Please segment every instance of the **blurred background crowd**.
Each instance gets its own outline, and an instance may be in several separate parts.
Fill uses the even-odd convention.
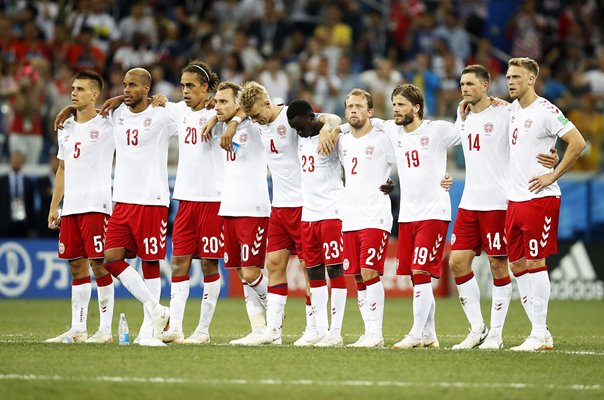
[[[253,79],[264,85],[274,100],[287,102],[296,98],[306,98],[320,111],[344,115],[344,96],[354,87],[366,88],[374,96],[375,116],[391,118],[390,92],[398,83],[407,82],[420,86],[426,97],[426,117],[453,120],[459,99],[459,75],[466,64],[477,63],[487,66],[492,76],[490,95],[507,99],[506,62],[511,56],[529,56],[542,65],[536,92],[558,105],[589,141],[588,149],[573,170],[600,174],[603,165],[604,109],[604,3],[598,0],[505,0],[148,0],[88,0],[26,1],[2,0],[0,8],[0,235],[22,235],[6,224],[2,216],[15,192],[34,197],[32,211],[24,213],[31,221],[23,235],[46,233],[46,219],[56,165],[56,133],[51,129],[55,114],[69,103],[72,77],[77,70],[92,69],[102,74],[106,81],[105,98],[121,94],[123,73],[131,67],[146,67],[153,76],[152,93],[163,93],[174,101],[180,100],[180,71],[191,59],[201,58],[223,79],[240,83]],[[452,168],[463,168],[463,158],[458,151],[452,158]],[[171,151],[170,163],[177,162],[177,151]],[[20,178],[24,169],[28,179]]]

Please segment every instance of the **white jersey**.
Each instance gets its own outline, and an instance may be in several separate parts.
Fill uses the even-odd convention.
[[[112,165],[115,146],[111,121],[98,115],[84,123],[77,123],[72,116],[64,124],[64,129],[58,132],[58,158],[64,161],[64,195],[62,211],[62,215],[69,215],[96,212],[111,214],[112,209],[111,192]]]
[[[268,165],[272,176],[273,188],[272,205],[275,207],[299,207],[303,205],[302,194],[301,171],[297,153],[298,149],[298,133],[289,125],[287,117],[287,107],[283,107],[276,119],[272,122],[266,125],[255,124],[260,130],[262,143],[266,152]]]
[[[509,118],[509,109],[505,107],[497,107],[490,106],[478,114],[469,113],[465,121],[462,121],[459,115],[455,123],[456,128],[459,134],[464,153],[466,174],[464,189],[459,207],[468,210],[480,211],[501,210],[507,210],[507,198],[509,163],[509,147],[508,140]]]
[[[267,163],[266,156],[263,150],[257,125],[247,118],[238,125],[233,141],[239,146],[236,152],[229,152],[223,151],[224,167],[224,186],[222,191],[219,215],[224,216],[247,217],[268,217],[270,213],[270,203],[267,178]],[[215,128],[221,135],[225,128],[225,123],[219,123]]]
[[[383,131],[373,128],[371,132],[361,137],[357,138],[350,134],[341,135],[338,145],[338,151],[340,159],[345,171],[345,187],[342,200],[343,231],[353,231],[371,228],[381,229],[390,232],[393,220],[390,197],[381,192],[379,187],[385,184],[391,173],[391,166],[396,162],[394,153],[387,137]]]
[[[219,202],[223,183],[224,157],[224,152],[217,141],[211,140],[205,143],[201,139],[201,128],[208,119],[216,114],[214,110],[203,109],[195,112],[183,102],[176,103],[167,103],[166,107],[178,127],[178,134],[179,152],[177,172],[173,195],[174,199],[201,202]]]
[[[509,200],[516,201],[523,201],[550,196],[560,196],[561,192],[557,181],[535,194],[529,191],[529,181],[533,178],[554,171],[545,167],[538,163],[537,158],[538,153],[549,153],[551,148],[555,147],[557,138],[563,136],[575,127],[573,123],[568,120],[557,107],[544,98],[539,97],[532,104],[523,109],[516,99],[511,105],[509,134],[510,152],[510,179]]]
[[[132,113],[126,105],[123,104],[112,113],[116,151],[116,160],[113,199],[116,202],[144,205],[152,205],[169,206],[170,198],[167,167],[168,147],[170,137],[177,134],[177,127],[166,109],[162,107],[154,108],[150,106],[140,113]]]
[[[303,196],[302,221],[312,222],[316,221],[332,219],[342,219],[339,207],[344,186],[342,180],[342,168],[338,156],[335,152],[330,155],[326,156],[318,154],[317,150],[319,143],[319,135],[308,138],[299,138],[298,155],[301,164],[302,190]]]
[[[398,126],[391,120],[384,123],[384,127],[392,143],[396,155],[401,194],[400,201],[399,222],[409,222],[422,221],[431,219],[449,221],[451,220],[451,207],[449,193],[441,187],[440,183],[446,172],[448,148],[459,143],[460,139],[454,124],[449,122],[424,120],[417,129],[412,132],[406,132],[402,126]]]

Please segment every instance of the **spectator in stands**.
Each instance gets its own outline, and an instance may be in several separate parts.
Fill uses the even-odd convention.
[[[246,33],[242,30],[238,30],[234,32],[231,43],[231,51],[237,53],[241,59],[246,77],[245,80],[248,80],[256,76],[264,63],[264,60],[256,48],[250,45]]]
[[[508,35],[511,39],[512,45],[511,53],[513,57],[528,57],[537,60],[541,59],[542,52],[539,25],[535,8],[535,2],[532,0],[522,2],[516,14],[509,20],[508,29]]]
[[[32,183],[25,175],[22,170],[26,160],[24,154],[18,151],[12,151],[10,158],[10,172],[6,175],[0,176],[0,212],[0,237],[20,237],[33,236],[34,232],[35,219],[34,210],[34,192]]]
[[[604,142],[604,116],[595,107],[596,103],[595,98],[591,93],[586,92],[581,97],[578,106],[568,114],[568,118],[572,121],[583,136],[586,142],[587,146],[581,156],[573,167],[573,170],[588,172],[600,172],[602,161],[602,146]]]
[[[43,132],[41,114],[43,102],[42,84],[39,73],[32,66],[28,65],[20,69],[17,73],[16,78],[18,86],[18,90],[14,93],[9,102],[14,112],[13,118],[9,133],[9,150],[11,154],[17,152],[21,153],[25,157],[27,164],[38,164],[43,144]]]
[[[420,88],[424,95],[426,105],[425,114],[428,116],[435,116],[438,110],[437,105],[437,100],[436,95],[441,85],[440,78],[430,68],[430,60],[428,55],[423,53],[418,53],[411,64],[408,65],[408,68],[404,75],[406,80],[411,83]]]
[[[336,75],[330,72],[328,60],[326,57],[321,57],[317,66],[312,70],[306,73],[304,77],[305,84],[312,90],[314,103],[321,105],[323,112],[333,114],[336,108],[336,103],[339,98],[341,83]]]
[[[35,186],[39,196],[40,196],[40,208],[36,215],[36,228],[39,236],[48,237],[58,237],[57,231],[48,229],[48,218],[56,173],[59,166],[59,160],[57,157],[57,146],[52,146],[49,152],[49,168],[47,174],[40,176],[36,179]],[[73,76],[69,77],[73,80]]]
[[[152,50],[150,40],[148,35],[141,32],[135,32],[131,43],[127,42],[118,47],[113,56],[113,63],[119,65],[124,71],[136,67],[148,68],[157,61],[157,54]]]
[[[403,83],[403,77],[399,71],[394,68],[391,60],[387,59],[380,59],[375,62],[376,68],[374,69],[365,71],[360,74],[360,79],[373,97],[374,107],[374,116],[382,118],[391,118],[392,112],[391,93],[398,84]]]
[[[336,73],[341,85],[335,109],[334,114],[339,115],[345,115],[345,96],[355,88],[366,89],[367,85],[362,81],[359,73],[353,70],[353,60],[351,56],[347,54],[345,54],[339,57]]]
[[[219,70],[219,75],[222,81],[229,81],[241,85],[244,83],[244,72],[243,65],[240,58],[238,54],[234,52],[230,52],[225,55],[222,63]]]
[[[165,70],[163,64],[154,64],[149,70],[152,78],[152,82],[151,95],[160,94],[164,95],[171,101],[175,101],[175,96],[176,86],[170,82],[165,78]]]
[[[315,32],[315,36],[320,38],[327,37],[329,38],[329,44],[339,47],[343,49],[347,49],[351,46],[353,37],[352,27],[342,22],[342,14],[337,4],[330,4],[325,7],[321,24],[316,27]]]
[[[436,36],[446,40],[450,49],[455,56],[462,60],[466,60],[470,55],[471,48],[469,35],[461,24],[463,22],[458,15],[453,9],[448,9],[444,16],[444,21],[440,24],[438,26],[435,31]]]
[[[284,72],[280,58],[276,56],[272,56],[266,61],[264,70],[259,74],[259,83],[264,86],[274,104],[287,103],[289,91],[290,90],[289,79],[286,73]]]
[[[598,53],[597,53],[595,66],[587,71],[583,76],[584,82],[589,86],[590,92],[594,95],[596,100],[604,100],[604,48],[600,48]]]
[[[94,44],[94,33],[92,28],[88,26],[84,26],[80,31],[75,42],[67,46],[65,57],[68,64],[75,71],[89,69],[99,73],[103,72],[105,60],[105,54],[102,50]]]
[[[284,21],[283,14],[278,11],[274,0],[266,0],[263,5],[264,13],[261,17],[254,20],[251,24],[249,31],[250,38],[255,43],[261,54],[265,57],[270,57],[274,55],[283,56],[282,51],[284,50],[285,42],[291,29],[288,23]]]
[[[121,40],[128,42],[133,42],[135,33],[140,33],[147,36],[150,42],[154,46],[158,44],[158,39],[157,30],[152,17],[150,15],[146,15],[145,11],[145,2],[141,0],[135,0],[130,5],[130,15],[120,20],[119,25],[120,36]]]
[[[73,15],[71,20],[72,26],[72,36],[77,36],[84,27],[90,27],[94,33],[94,38],[93,42],[95,46],[99,47],[105,54],[110,50],[111,44],[117,42],[120,38],[120,32],[117,26],[116,20],[112,16],[106,12],[106,2],[95,0],[81,0],[82,6],[82,11]]]
[[[27,22],[24,26],[22,39],[14,43],[14,51],[16,56],[16,60],[19,64],[24,65],[33,59],[38,58],[44,58],[50,60],[50,52],[47,44],[42,37],[38,28],[34,22]]]

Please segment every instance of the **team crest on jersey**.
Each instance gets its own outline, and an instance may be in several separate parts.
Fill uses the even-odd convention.
[[[425,136],[420,138],[420,143],[422,147],[427,147],[429,143],[429,137]]]
[[[488,134],[492,133],[494,128],[494,127],[493,123],[489,122],[486,122],[484,126],[484,132]]]
[[[350,263],[348,259],[346,259],[348,258],[344,259],[343,264],[343,268],[344,270],[348,270],[350,266]]]
[[[146,118],[143,123],[146,128],[150,127],[152,122],[152,119],[150,118]]]
[[[99,137],[99,131],[97,130],[93,130],[89,132],[89,136],[92,141],[97,141]]]
[[[368,156],[372,156],[375,151],[375,148],[373,146],[369,145],[370,146],[367,146],[365,150],[365,154]]]
[[[533,122],[532,119],[528,119],[526,120],[525,120],[524,124],[524,128],[526,129],[530,129],[532,125]]]
[[[199,120],[199,126],[203,126],[207,120],[207,118],[205,117],[201,117]]]
[[[65,247],[64,243],[60,242],[59,243],[58,249],[60,254],[63,254],[65,251]]]
[[[456,235],[454,234],[452,234],[451,237],[451,245],[453,245],[455,243],[456,239]]]
[[[247,142],[248,138],[248,133],[246,132],[244,132],[240,134],[240,143],[244,143]]]
[[[279,125],[277,129],[277,131],[278,135],[282,138],[286,136],[287,132],[287,130],[285,126],[283,125]]]

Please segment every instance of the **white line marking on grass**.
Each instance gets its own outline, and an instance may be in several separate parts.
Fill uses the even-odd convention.
[[[348,380],[336,381],[307,380],[251,379],[196,379],[161,377],[135,377],[113,376],[69,376],[25,374],[0,374],[0,380],[39,381],[101,382],[124,383],[146,383],[217,385],[256,385],[279,386],[285,385],[302,386],[330,386],[353,387],[421,387],[444,388],[475,389],[495,388],[502,389],[540,389],[563,390],[582,390],[599,391],[603,389],[601,385],[576,384],[564,385],[548,384],[544,385],[529,383],[486,383],[464,382],[437,382],[429,383],[425,382]]]

